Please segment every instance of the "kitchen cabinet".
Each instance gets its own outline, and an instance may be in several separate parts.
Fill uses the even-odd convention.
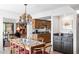
[[[69,53],[69,54],[72,54],[73,53],[73,36],[71,34],[68,34],[68,35],[67,34],[62,37],[62,51],[63,53]],[[67,35],[67,36],[66,36]]]
[[[39,29],[41,24],[40,25],[40,20],[33,20],[32,22],[32,26],[35,30],[35,28],[38,29]]]
[[[58,33],[57,33],[55,34],[54,35],[53,46],[54,50],[57,51],[61,52],[61,45],[62,47],[61,43],[61,39]]]
[[[73,35],[71,34],[66,34],[62,35],[58,36],[60,35],[54,35],[53,46],[54,50],[57,51],[68,54],[72,54],[73,52]]]
[[[50,29],[51,27],[51,21],[39,19],[33,19],[32,22],[32,27],[35,29],[45,29],[43,28]]]
[[[38,40],[39,42],[39,38],[41,38],[45,41],[43,42],[49,43],[51,40],[51,34],[49,33],[42,33],[38,34],[33,34],[32,37],[34,40]]]
[[[45,23],[47,27],[47,29],[51,29],[51,21],[46,21]]]

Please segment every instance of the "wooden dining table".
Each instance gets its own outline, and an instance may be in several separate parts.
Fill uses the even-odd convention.
[[[29,52],[29,54],[32,54],[32,52],[34,48],[39,48],[37,47],[42,48],[44,48],[45,44],[42,42],[36,40],[23,38],[19,38],[15,39],[11,39],[9,40],[12,45],[13,42],[16,46],[17,45],[21,47],[25,47],[25,50],[26,48]]]

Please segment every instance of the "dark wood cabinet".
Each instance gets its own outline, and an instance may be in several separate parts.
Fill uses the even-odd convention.
[[[34,40],[38,40],[39,42],[39,38],[42,38],[43,39],[45,43],[47,43],[51,42],[51,34],[49,33],[44,33],[40,34],[33,34],[32,37]]]
[[[68,54],[72,54],[73,52],[73,35],[72,34],[68,34],[64,35],[66,34],[62,35],[64,36],[54,35],[53,46],[54,50],[57,51]]]
[[[35,30],[33,33],[32,37],[34,40],[39,40],[39,38],[43,38],[43,39],[45,43],[48,43],[51,42],[51,33],[50,33],[50,30],[51,30],[51,21],[48,20],[44,20],[44,19],[34,19],[32,20],[32,28]],[[42,29],[40,30],[40,29]],[[42,31],[41,31],[42,30]]]
[[[35,29],[45,29],[43,28],[51,29],[51,21],[46,20],[34,19],[32,21],[32,27]]]

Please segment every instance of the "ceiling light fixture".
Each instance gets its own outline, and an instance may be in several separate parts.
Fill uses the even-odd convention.
[[[28,15],[26,11],[27,5],[28,4],[24,4],[25,8],[25,12],[20,16],[19,23],[24,23],[28,24],[32,21],[32,17],[29,13]]]
[[[79,14],[79,10],[76,10],[76,13]]]

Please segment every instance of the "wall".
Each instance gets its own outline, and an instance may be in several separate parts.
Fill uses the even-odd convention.
[[[77,24],[76,21],[77,23],[77,17],[76,19],[77,15],[76,12],[72,15],[74,16],[73,19],[74,19],[73,22],[73,32],[72,30],[73,34],[73,53],[76,54],[77,52],[77,26],[76,28]]]
[[[33,32],[32,27],[32,22],[28,24],[27,25],[27,38],[30,38],[28,37],[32,38],[32,30]]]
[[[72,28],[66,29],[67,28],[63,28],[63,20],[64,22],[68,20],[72,22],[71,26],[72,25],[73,28],[73,22],[74,18],[73,17],[75,16],[71,15],[65,15],[63,16],[54,16],[53,19],[53,23],[54,21],[53,26],[54,24],[53,31],[55,33],[60,33],[58,32],[65,33],[72,33]]]
[[[4,18],[0,17],[0,53],[3,53],[3,19]]]
[[[13,19],[18,19],[18,14],[16,13],[4,10],[1,10],[0,8],[0,15],[3,17]]]
[[[61,28],[60,27],[61,22],[60,24],[61,16],[54,16],[53,19],[53,33],[60,33]]]
[[[11,22],[15,23],[14,19],[17,19],[17,17],[16,13],[12,13],[7,11],[4,11],[0,10],[0,27],[1,25],[0,30],[0,54],[4,53],[3,52],[3,22]]]
[[[0,8],[0,14],[2,18],[3,16],[3,22],[7,22],[14,23],[14,33],[17,31],[15,30],[16,28],[16,22],[17,22],[19,17],[17,13],[12,12],[4,10],[1,10]]]
[[[17,20],[10,18],[6,18],[4,15],[3,20],[3,22],[9,22],[7,23],[11,22],[9,23],[15,23],[16,21]]]
[[[13,23],[14,25],[14,34],[16,31],[16,20],[14,19],[7,18],[3,17],[3,22],[9,23]]]
[[[79,55],[79,15],[77,15],[77,52]]]
[[[72,14],[75,12],[72,8],[68,6],[63,6],[65,7],[61,7],[54,10],[50,10],[38,13],[39,14],[33,14],[32,17],[35,18],[39,18],[49,16],[57,16],[61,15],[61,16],[65,15]]]
[[[61,23],[61,32],[64,33],[74,33],[72,31],[73,27],[73,23],[74,17],[71,13],[71,15],[66,15],[61,17],[61,21],[62,20]],[[71,22],[72,28],[67,28],[69,29],[63,28],[63,22],[62,21],[68,21],[69,20]]]

